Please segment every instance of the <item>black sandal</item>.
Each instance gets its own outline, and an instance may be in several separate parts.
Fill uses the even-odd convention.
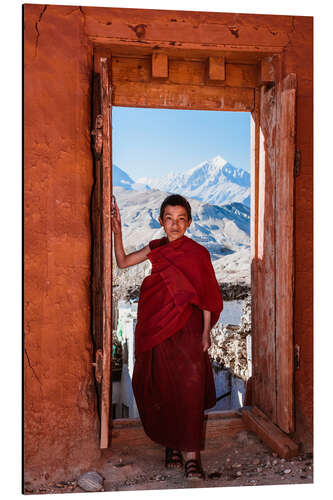
[[[168,468],[181,468],[183,465],[183,457],[181,451],[172,449],[170,448],[166,448],[165,451],[165,467]]]
[[[184,474],[186,478],[191,479],[205,479],[205,474],[198,460],[196,459],[190,459],[185,462]]]

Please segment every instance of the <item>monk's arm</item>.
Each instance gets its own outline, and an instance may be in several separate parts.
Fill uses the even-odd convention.
[[[122,233],[114,233],[114,248],[116,259],[117,264],[119,268],[123,269],[140,263],[146,260],[148,253],[150,253],[150,249],[148,245],[141,249],[137,251],[133,252],[127,255],[124,250],[122,238]]]
[[[114,234],[114,248],[116,259],[117,264],[119,268],[126,268],[140,263],[147,259],[147,255],[150,253],[150,249],[148,245],[140,250],[131,253],[127,255],[124,250],[122,236],[122,231],[121,218],[119,208],[114,197],[114,206],[111,213],[112,221],[112,230]]]
[[[210,346],[210,339],[211,319],[211,311],[203,310],[204,324],[202,337],[202,341],[203,351],[207,351]]]

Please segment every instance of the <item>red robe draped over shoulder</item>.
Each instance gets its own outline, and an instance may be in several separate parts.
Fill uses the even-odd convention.
[[[138,320],[135,333],[136,355],[132,382],[133,390],[141,419],[146,434],[154,441],[164,446],[185,451],[200,450],[204,448],[204,410],[213,407],[216,403],[216,394],[213,374],[207,350],[203,352],[202,341],[203,323],[203,309],[211,311],[211,327],[218,319],[223,305],[220,291],[210,259],[209,253],[204,247],[183,235],[183,237],[170,243],[166,238],[150,241],[151,251],[148,256],[152,263],[152,273],[143,282],[141,289],[138,310]]]
[[[180,330],[186,323],[193,312],[193,306],[211,311],[211,328],[216,324],[223,307],[221,293],[210,258],[209,252],[206,248],[185,236],[169,243],[166,237],[150,242],[151,252],[147,255],[152,264],[152,273],[145,278],[141,286],[136,329],[135,334],[135,348],[136,354],[143,352],[157,345]]]

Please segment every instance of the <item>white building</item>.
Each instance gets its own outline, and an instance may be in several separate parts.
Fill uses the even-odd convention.
[[[138,418],[139,416],[132,388],[132,378],[135,360],[134,351],[134,335],[137,313],[137,303],[132,304],[121,300],[118,304],[118,313],[117,336],[122,345],[123,359],[121,380],[112,383],[112,396],[113,418]]]

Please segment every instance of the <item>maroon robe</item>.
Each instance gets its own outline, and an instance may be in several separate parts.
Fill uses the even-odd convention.
[[[184,235],[183,237],[170,243],[166,237],[150,242],[151,252],[147,255],[152,263],[152,273],[142,283],[138,308],[138,318],[135,333],[135,350],[136,358],[132,383],[138,409],[145,432],[153,440],[165,446],[186,451],[203,449],[203,430],[204,410],[215,405],[216,399],[214,379],[208,355],[202,348],[203,316],[203,309],[211,311],[211,328],[217,322],[223,306],[221,294],[210,259],[209,253],[204,247]]]

